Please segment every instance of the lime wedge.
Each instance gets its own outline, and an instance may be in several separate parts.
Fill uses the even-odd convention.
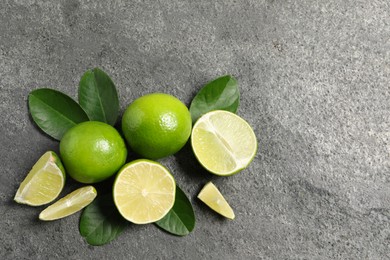
[[[154,222],[159,220],[165,216],[173,206],[175,199],[176,186],[174,178],[165,167],[158,163],[148,160],[142,159],[131,162],[125,165],[119,172],[114,183],[113,192],[114,201],[117,208],[121,215],[127,220],[136,224],[145,224]]]
[[[96,189],[92,186],[85,186],[74,191],[70,193],[53,204],[48,207],[39,214],[39,219],[46,221],[54,220],[66,217],[82,209],[88,205],[94,200],[97,195]]]
[[[39,159],[28,174],[19,187],[14,198],[16,202],[33,206],[38,206],[46,204],[56,199],[64,187],[65,181],[65,171],[59,157],[53,151],[48,151],[39,158]]]
[[[198,195],[198,198],[202,201],[208,206],[216,212],[227,218],[231,219],[235,219],[235,215],[232,209],[227,202],[216,186],[211,182],[208,182],[203,188]]]
[[[235,114],[227,111],[217,110],[205,114],[197,120],[192,131],[191,142],[194,153],[201,165],[210,172],[222,176],[232,175],[247,167],[254,157],[257,149],[257,144],[256,137],[251,127],[246,121]]]

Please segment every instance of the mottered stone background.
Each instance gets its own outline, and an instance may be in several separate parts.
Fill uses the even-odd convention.
[[[1,0],[0,5],[0,156],[0,259],[390,259],[390,4],[386,0],[303,1],[281,0],[156,1],[20,0]],[[128,104],[141,95],[152,92],[163,92],[175,95],[188,105],[198,90],[207,82],[221,75],[232,74],[239,80],[242,101],[238,113],[252,125],[258,139],[258,152],[252,164],[238,175],[225,178],[212,177],[198,165],[188,145],[176,155],[159,161],[170,169],[181,187],[190,197],[195,209],[197,224],[192,234],[182,238],[169,235],[152,225],[140,226],[132,225],[116,240],[102,247],[93,247],[86,244],[78,232],[79,214],[54,222],[44,223],[36,219],[43,207],[34,208],[13,203],[13,197],[19,184],[38,158],[47,150],[58,151],[58,143],[41,132],[34,124],[28,114],[27,97],[31,90],[41,87],[55,88],[77,99],[78,82],[84,70],[98,66],[110,74],[118,89],[122,113]],[[235,210],[236,220],[228,221],[215,214],[195,198],[201,187],[210,179],[217,185]],[[70,180],[62,196],[80,185]]]

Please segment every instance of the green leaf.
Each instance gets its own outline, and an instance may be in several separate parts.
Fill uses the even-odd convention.
[[[90,245],[98,246],[108,243],[120,235],[128,224],[128,223],[119,213],[116,208],[112,198],[112,194],[105,194],[105,195],[98,197],[89,205],[85,208],[81,216],[79,224],[79,228],[81,236],[83,236]]]
[[[193,123],[200,117],[204,114],[211,111],[216,110],[226,110],[235,113],[239,105],[239,100],[240,96],[238,86],[236,79],[233,76],[227,75],[216,79],[206,84],[198,93],[194,98],[190,106],[190,111]]]
[[[189,200],[186,196],[184,192],[176,185],[176,193],[175,202],[173,208],[160,220],[155,223],[156,225],[170,233],[175,235],[182,236],[189,234],[193,230],[195,226],[195,217],[193,209],[191,204]]]
[[[31,91],[28,97],[28,103],[30,112],[32,117],[35,122],[45,133],[58,140],[60,140],[66,131],[75,125],[84,121],[88,121],[88,117],[81,107],[70,97],[58,91],[51,89],[44,88]]]
[[[103,71],[97,68],[90,70],[86,71],[82,77],[79,84],[79,102],[81,106],[86,112],[90,120],[104,122],[109,124],[114,125],[117,119],[119,110],[119,103],[117,91],[115,86],[113,82],[107,74]]]

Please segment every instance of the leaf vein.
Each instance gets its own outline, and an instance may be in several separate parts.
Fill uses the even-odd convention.
[[[97,80],[95,72],[95,69],[93,72],[94,82],[93,80],[94,84],[94,85],[97,95],[101,110],[103,117],[105,122],[108,123],[107,120],[106,114],[104,110],[104,108],[101,97],[101,94],[97,85]]]

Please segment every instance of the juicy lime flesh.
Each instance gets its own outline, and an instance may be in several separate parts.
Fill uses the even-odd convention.
[[[212,182],[208,182],[204,187],[199,194],[198,197],[201,200],[212,209],[216,212],[227,218],[231,219],[235,219],[235,215],[232,209],[218,189]]]
[[[43,205],[49,203],[58,197],[64,186],[65,182],[65,175],[63,167],[58,157],[54,152],[48,151],[38,160],[21,184],[14,198],[16,202],[36,206]]]
[[[208,170],[213,173],[220,175],[230,175],[239,171],[246,167],[252,160],[257,149],[257,143],[255,134],[247,122],[238,116],[228,111],[212,111],[202,116],[196,123],[193,128],[191,140],[193,149],[196,156],[200,163]]]
[[[172,207],[175,199],[175,182],[171,174],[164,167],[157,163],[146,160],[139,160],[125,165],[119,173],[116,179],[113,190],[115,203],[119,211],[124,218],[136,224],[143,224],[155,222],[165,216]]]
[[[74,191],[67,195],[48,207],[40,213],[39,218],[46,221],[51,220],[59,219],[70,215],[82,209],[88,205],[94,200],[97,195],[96,189],[92,186],[87,186],[78,189]]]
[[[175,153],[183,147],[189,138],[192,125],[191,116],[187,107],[178,99],[170,95],[161,93],[154,93],[140,97],[130,104],[126,110],[122,119],[122,129],[129,146],[137,153],[146,158],[153,159],[161,158]]]
[[[93,183],[102,181],[108,178],[117,172],[124,163],[127,157],[127,149],[124,141],[116,129],[109,125],[101,122],[90,121],[78,124],[66,132],[60,143],[60,153],[66,169],[70,176],[77,181],[84,183]]]

